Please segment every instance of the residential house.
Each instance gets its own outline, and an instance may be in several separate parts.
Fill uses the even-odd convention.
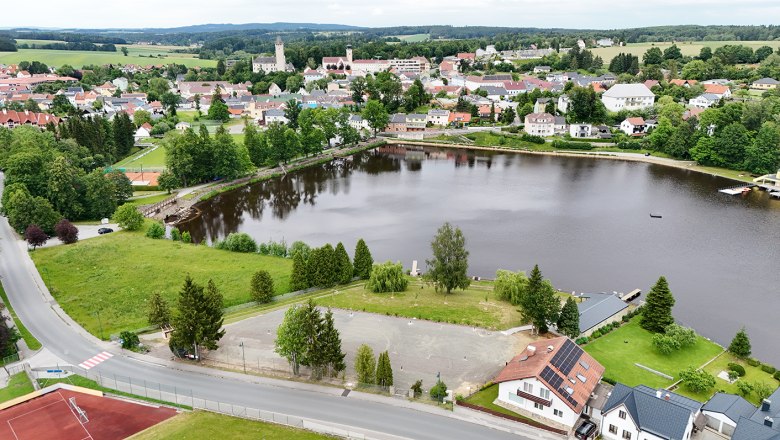
[[[589,336],[597,329],[612,322],[619,321],[628,311],[628,304],[620,298],[617,294],[601,293],[583,293],[578,296],[583,300],[577,304],[579,315],[579,320],[580,336]]]
[[[669,82],[670,84],[688,88],[699,83],[697,80],[675,79],[671,79]]]
[[[397,113],[392,115],[391,116],[388,125],[385,130],[387,132],[407,132],[407,122],[406,115],[401,113]]]
[[[543,113],[546,111],[547,105],[551,102],[551,98],[537,98],[534,104],[534,105],[533,109],[534,113]]]
[[[780,440],[780,404],[772,402],[780,402],[780,388],[778,388],[766,399],[764,399],[759,407],[753,411],[753,415],[741,417],[737,422],[737,425],[732,436],[732,440]]]
[[[363,119],[361,115],[351,115],[348,122],[350,126],[359,132],[361,132],[370,128],[367,120]]]
[[[644,134],[646,131],[646,125],[644,119],[640,117],[632,117],[624,120],[620,125],[620,130],[626,134],[630,136],[635,136]]]
[[[565,337],[558,337],[529,344],[523,353],[513,358],[495,378],[493,382],[499,384],[498,396],[495,403],[513,411],[551,426],[569,430],[573,428],[601,379],[605,368],[570,339]]]
[[[602,101],[608,110],[614,112],[618,112],[622,110],[638,110],[650,108],[654,105],[655,96],[652,91],[643,84],[616,84],[602,94]]]
[[[514,82],[516,81],[504,81],[504,87],[510,97],[516,96],[527,91],[526,83],[522,81]]]
[[[557,107],[558,111],[564,114],[568,112],[568,107],[570,104],[570,98],[569,96],[564,94],[559,96],[557,102]]]
[[[449,125],[453,126],[458,127],[468,126],[471,121],[471,117],[472,117],[470,113],[460,112],[451,112],[449,116]]]
[[[592,136],[593,127],[591,124],[581,123],[577,123],[573,124],[570,124],[569,131],[570,136],[574,138],[587,138]]]
[[[324,74],[316,70],[310,69],[306,69],[303,74],[304,78],[304,82],[308,84],[308,83],[320,80],[321,79],[326,78]]]
[[[598,383],[587,402],[583,410],[582,415],[588,417],[598,425],[600,426],[602,422],[602,412],[607,401],[614,387],[605,382]]]
[[[492,113],[493,117],[493,122],[498,121],[500,116],[503,111],[501,107],[497,106],[494,104],[485,104],[478,107],[479,118],[490,120]]]
[[[406,132],[415,131],[424,131],[426,127],[427,115],[425,114],[412,114],[414,113],[406,115]]]
[[[720,99],[717,95],[709,93],[705,93],[694,98],[689,101],[689,106],[696,108],[700,108],[705,109],[709,108],[718,103]]]
[[[528,134],[540,136],[553,136],[555,133],[555,117],[548,113],[533,113],[526,115],[524,122],[524,129]]]
[[[762,78],[758,80],[753,82],[750,86],[750,88],[758,90],[771,90],[776,88],[780,85],[780,81],[773,78]]]
[[[113,96],[115,92],[119,89],[113,84],[109,82],[104,83],[104,84],[94,87],[94,91],[102,96]]]
[[[187,130],[187,129],[191,128],[191,124],[182,120],[175,125],[175,129],[182,132]]]
[[[129,82],[127,78],[121,77],[119,77],[113,80],[112,79],[112,84],[117,87],[117,88],[123,92],[127,91],[129,86]]]
[[[695,428],[703,428],[706,420],[700,413],[702,403],[666,390],[657,390],[641,385],[631,388],[619,383],[615,385],[602,411],[601,435],[606,440],[689,440]]]
[[[282,90],[277,84],[273,83],[272,83],[269,88],[269,94],[274,95],[272,96],[277,96],[282,94]]]
[[[486,97],[492,101],[498,101],[502,100],[509,95],[508,91],[503,87],[487,86],[483,86],[478,89],[487,93]]]
[[[727,99],[731,98],[732,94],[730,87],[726,85],[716,84],[704,84],[705,92],[709,94],[713,94],[719,97],[719,99]]]
[[[657,80],[646,80],[644,83],[644,84],[648,89],[652,89],[654,87],[659,85],[661,83]]]
[[[19,111],[4,109],[0,111],[0,127],[13,128],[24,125],[30,125],[36,127],[43,128],[50,123],[57,125],[61,122],[61,119],[51,114],[31,112],[27,110]]]
[[[602,38],[596,41],[596,45],[600,47],[611,47],[614,45],[614,41],[610,38]]]
[[[535,74],[539,74],[543,73],[545,74],[551,72],[551,67],[549,66],[535,66],[533,70],[534,75]]]
[[[554,116],[554,133],[557,135],[563,135],[567,133],[568,129],[568,125],[564,116]]]
[[[264,111],[264,121],[265,125],[269,125],[275,123],[279,123],[286,124],[290,121],[286,118],[284,110],[275,108]]]
[[[147,122],[137,129],[134,135],[135,142],[137,142],[141,140],[146,139],[151,137],[152,126]]]
[[[731,437],[737,425],[741,418],[750,418],[757,408],[740,396],[718,392],[703,405],[702,409],[702,413],[706,418],[706,426],[711,429],[721,434]]]
[[[449,110],[432,109],[428,111],[427,116],[426,123],[434,126],[446,127],[449,124],[450,112]]]

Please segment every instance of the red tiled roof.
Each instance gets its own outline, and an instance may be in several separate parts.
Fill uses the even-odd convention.
[[[642,117],[633,117],[631,118],[627,118],[626,121],[635,126],[641,125],[645,125],[645,121],[644,120]]]
[[[705,91],[706,93],[710,93],[720,95],[722,95],[729,91],[729,87],[724,85],[712,84],[706,84],[705,86],[704,84]]]

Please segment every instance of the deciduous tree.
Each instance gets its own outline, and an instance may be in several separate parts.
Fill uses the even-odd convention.
[[[133,204],[124,204],[118,208],[114,214],[113,219],[118,225],[124,229],[131,231],[138,230],[143,226],[144,218],[138,209]]]
[[[375,369],[376,365],[376,361],[373,350],[367,344],[362,344],[358,349],[355,356],[355,366],[354,366],[357,377],[360,384],[376,384],[376,373]]]
[[[58,238],[62,243],[66,244],[70,244],[74,243],[78,241],[78,228],[66,219],[61,219],[55,226],[55,232]]]
[[[445,223],[438,231],[431,244],[433,258],[425,261],[429,269],[424,277],[434,283],[438,290],[443,290],[449,295],[454,288],[466,289],[470,284],[470,280],[467,275],[469,253],[466,249],[465,239],[460,229],[452,227],[449,223]]]
[[[389,261],[384,263],[373,266],[368,282],[365,288],[375,293],[398,292],[402,292],[406,290],[408,284],[408,280],[404,274],[401,263],[393,263]]]
[[[48,235],[38,226],[34,224],[30,224],[25,230],[25,239],[28,243],[34,249],[45,244],[48,240]]]

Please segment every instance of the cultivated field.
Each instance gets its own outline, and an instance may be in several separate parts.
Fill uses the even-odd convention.
[[[683,55],[694,56],[698,55],[702,47],[708,46],[714,49],[718,47],[731,44],[735,45],[739,44],[753,48],[754,50],[762,46],[767,45],[771,47],[777,51],[780,46],[780,41],[705,41],[703,42],[682,42],[676,43]],[[594,54],[602,57],[606,64],[619,53],[629,53],[641,57],[650,47],[658,47],[663,50],[671,46],[671,42],[659,42],[649,43],[634,43],[621,47],[617,46],[591,49]]]
[[[398,38],[402,41],[409,43],[422,42],[430,40],[430,34],[414,34],[412,35],[397,35],[393,37]]]
[[[0,64],[12,64],[24,61],[40,61],[50,66],[58,67],[64,64],[69,64],[77,69],[85,65],[98,64],[96,65],[111,64],[164,65],[173,63],[182,64],[191,67],[216,67],[216,60],[203,60],[196,58],[194,54],[185,54],[169,52],[173,47],[159,46],[149,46],[129,45],[129,56],[124,56],[120,50],[121,46],[117,46],[117,52],[49,50],[37,49],[21,49],[17,52],[0,52]],[[39,44],[53,43],[51,41],[45,42],[35,40]]]

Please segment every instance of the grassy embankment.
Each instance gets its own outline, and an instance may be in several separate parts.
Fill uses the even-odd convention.
[[[0,389],[0,402],[5,402],[32,392],[34,391],[34,387],[28,378],[25,372],[21,372],[10,376],[9,381],[6,387]]]
[[[316,303],[321,306],[338,308],[434,321],[476,326],[496,330],[500,330],[523,325],[522,317],[517,308],[507,302],[497,300],[494,295],[492,283],[483,281],[475,282],[466,290],[455,290],[449,295],[437,291],[430,285],[422,282],[418,279],[412,277],[406,292],[374,294],[360,285],[335,290],[332,294],[317,298]]]
[[[493,384],[483,390],[477,392],[466,398],[465,402],[485,408],[506,415],[526,420],[532,420],[522,415],[514,412],[493,403],[498,397],[499,384]]]
[[[67,64],[79,69],[85,65],[124,64],[132,64],[144,66],[149,65],[155,65],[182,64],[188,67],[215,67],[217,62],[213,60],[198,59],[195,54],[177,53],[171,52],[178,47],[170,46],[156,46],[128,45],[128,56],[124,56],[121,51],[122,45],[117,45],[117,52],[81,51],[37,49],[20,49],[16,52],[0,52],[0,64],[17,64],[22,61],[39,61],[57,67]],[[52,42],[36,42],[36,44],[46,44]]]
[[[249,439],[280,440],[292,439],[301,440],[321,440],[334,438],[305,430],[222,415],[204,411],[194,411],[180,414],[162,423],[149,428],[128,438],[132,440],[181,440],[197,438],[225,438],[225,434],[229,432],[229,438],[237,440]]]
[[[287,292],[292,263],[289,259],[229,252],[208,247],[165,240],[154,240],[147,238],[140,232],[121,231],[70,245],[39,249],[31,254],[53,296],[71,317],[93,334],[104,337],[126,330],[136,330],[146,326],[146,301],[153,292],[158,291],[173,304],[187,274],[191,275],[196,282],[204,284],[211,278],[223,293],[226,307],[249,302],[249,281],[256,270],[267,269],[274,279],[276,292],[281,293]]]
[[[0,296],[4,305],[7,307],[9,313],[13,319],[17,329],[27,345],[32,350],[37,350],[42,347],[41,343],[33,336],[18,317],[14,310],[2,285],[0,285]]]

